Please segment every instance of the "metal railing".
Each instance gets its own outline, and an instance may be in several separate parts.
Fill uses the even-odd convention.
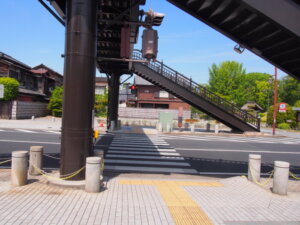
[[[232,114],[238,118],[251,125],[259,129],[260,123],[260,119],[250,114],[246,111],[239,108],[239,107],[225,99],[224,99],[202,86],[193,81],[192,79],[187,77],[175,70],[166,65],[162,62],[156,60],[155,62],[143,63],[146,66],[169,80],[190,91],[204,99],[212,103],[216,106]],[[142,60],[143,59],[141,51],[134,49],[132,57],[134,59]]]

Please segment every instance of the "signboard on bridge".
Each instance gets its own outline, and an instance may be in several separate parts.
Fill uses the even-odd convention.
[[[284,112],[285,114],[286,110],[286,103],[279,103],[279,112]]]
[[[4,98],[4,85],[2,84],[0,84],[0,99],[3,98]]]

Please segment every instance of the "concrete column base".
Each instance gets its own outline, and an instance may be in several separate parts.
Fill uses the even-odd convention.
[[[260,181],[261,165],[261,155],[255,154],[249,154],[248,171],[248,180],[253,182],[257,181],[258,182]]]
[[[15,151],[13,152],[12,153],[12,157],[11,176],[11,182],[12,186],[22,186],[26,184],[27,184],[28,164],[28,151]]]
[[[30,149],[30,156],[29,173],[30,175],[35,176],[40,175],[40,174],[33,166],[33,165],[37,168],[41,170],[43,169],[42,157],[43,155],[43,146],[31,146]]]
[[[287,195],[288,186],[289,174],[289,168],[290,164],[287,162],[279,161],[275,161],[274,164],[274,170],[273,189],[273,193],[281,195]]]

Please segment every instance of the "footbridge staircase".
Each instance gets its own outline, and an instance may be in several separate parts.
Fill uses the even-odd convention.
[[[136,62],[132,63],[132,71],[139,76],[150,82],[189,104],[202,111],[219,121],[231,128],[234,131],[242,132],[249,131],[260,131],[260,122],[259,118],[253,116],[227,100],[222,98],[209,90],[193,81],[192,79],[187,77],[166,65],[159,61],[146,63]],[[135,49],[133,53],[133,58],[137,60],[143,60],[141,52]]]

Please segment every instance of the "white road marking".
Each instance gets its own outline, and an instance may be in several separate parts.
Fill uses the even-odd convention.
[[[183,162],[177,162],[155,161],[149,161],[131,160],[127,160],[109,159],[105,159],[105,163],[115,163],[132,164],[149,165],[160,165],[181,166],[191,166],[187,163]]]
[[[180,161],[184,161],[184,159],[183,157],[169,156],[148,156],[132,155],[118,155],[110,154],[106,154],[105,159],[108,158],[117,158],[134,159],[148,159],[161,160],[165,160]]]
[[[163,136],[161,137],[167,140],[170,139],[186,139],[190,140],[209,141],[219,141],[238,142],[242,143],[247,142],[263,143],[276,144],[298,144],[300,143],[300,139],[280,138],[276,139],[268,138],[256,138],[248,137],[250,138],[238,137],[226,137],[210,136],[202,137],[204,136],[199,137],[191,136]]]
[[[166,155],[175,156],[179,156],[179,153],[175,153],[159,152],[151,152],[135,151],[120,151],[112,150],[114,151],[109,151],[109,153],[118,153],[125,154],[123,153],[128,154],[135,154],[150,155]]]
[[[198,174],[198,172],[196,170],[192,169],[171,168],[167,168],[151,167],[144,167],[126,166],[115,166],[107,165],[109,166],[105,166],[105,170],[123,171],[127,171],[144,172],[151,172],[170,173],[183,173]]]
[[[131,151],[139,151],[154,152],[177,152],[173,149],[167,149],[151,148],[153,149],[147,148],[138,148],[122,147],[112,147],[114,146],[108,148],[111,150],[121,150],[125,152],[128,150]]]
[[[255,153],[262,153],[277,154],[275,153],[282,154],[300,154],[300,152],[293,152],[281,151],[277,151],[259,150],[239,150],[221,149],[204,149],[186,148],[176,148],[176,150],[189,151],[197,151],[214,152],[241,152],[250,153],[248,152]]]
[[[46,142],[32,141],[26,141],[12,140],[0,140],[0,142],[8,142],[23,143],[30,143],[45,144],[49,144],[58,145],[61,143],[53,142]]]
[[[38,132],[27,130],[20,129],[16,129],[14,130],[19,131],[27,133],[38,133]]]
[[[44,132],[56,134],[61,134],[61,132],[60,131],[56,131],[44,130]]]

